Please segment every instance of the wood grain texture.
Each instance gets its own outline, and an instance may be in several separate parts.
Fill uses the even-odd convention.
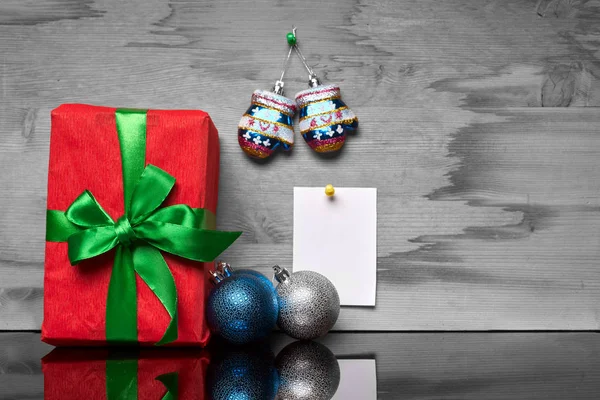
[[[600,388],[600,335],[591,333],[432,333],[427,334],[405,333],[333,333],[320,340],[339,358],[367,358],[376,360],[377,370],[378,400],[405,399],[496,399],[500,400],[513,399],[533,400],[538,399],[595,399]],[[0,399],[43,399],[43,381],[40,360],[51,349],[39,341],[39,334],[0,334]],[[270,341],[275,355],[293,339],[277,333]]]
[[[241,229],[246,233],[223,257],[235,265],[258,268],[266,273],[273,263],[291,266],[293,186],[369,186],[378,188],[378,287],[376,308],[343,308],[336,330],[599,329],[600,323],[600,108],[600,46],[600,1],[584,1],[374,0],[318,2],[255,1],[251,7],[245,1],[85,1],[46,0],[33,2],[0,2],[0,274],[0,329],[38,329],[41,324],[44,222],[50,110],[63,102],[79,102],[118,106],[162,108],[201,108],[210,113],[221,133],[222,154],[218,224],[221,229]],[[346,103],[360,116],[361,128],[338,156],[325,158],[311,152],[299,136],[294,151],[261,164],[246,158],[237,145],[236,126],[255,88],[269,88],[278,77],[286,46],[283,36],[296,23],[300,46],[324,82],[340,83]],[[306,73],[295,58],[286,75],[287,96],[306,87]]]

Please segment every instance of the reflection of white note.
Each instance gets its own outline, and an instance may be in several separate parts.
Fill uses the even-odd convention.
[[[329,278],[336,287],[340,296],[341,305],[374,306],[376,297],[377,229],[377,190],[373,188],[335,188],[335,196],[327,197],[324,192],[324,188],[313,188],[295,187],[294,192],[294,222],[293,271],[308,270],[319,272]]]
[[[377,394],[376,365],[376,360],[364,360],[338,360],[341,374],[340,379],[340,383],[337,391],[331,400],[377,400]]]

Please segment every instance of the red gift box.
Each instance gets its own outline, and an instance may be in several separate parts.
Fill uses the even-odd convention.
[[[123,143],[117,130],[115,113],[118,109],[77,104],[63,105],[52,111],[52,121],[48,183],[48,210],[67,210],[81,193],[88,189],[110,217],[115,221],[125,213],[123,152],[132,143]],[[45,256],[44,295],[44,318],[42,326],[42,340],[53,345],[107,345],[106,326],[107,295],[115,256],[114,250],[71,266],[69,255],[69,244],[65,242],[47,241]],[[145,164],[151,164],[167,172],[176,179],[176,183],[161,207],[178,204],[205,209],[214,216],[216,210],[218,190],[219,158],[218,133],[208,114],[202,111],[172,111],[150,110],[146,112],[145,131]],[[206,270],[210,265],[161,252],[173,276],[177,294],[177,339],[170,345],[205,345],[210,337],[204,314],[204,303],[207,292]],[[137,291],[137,339],[133,340],[141,345],[152,345],[159,342],[171,320],[169,313],[143,280],[135,274],[135,287]]]
[[[126,354],[100,349],[89,350],[57,348],[42,359],[42,368],[44,376],[44,399],[124,400],[151,399],[204,399],[205,389],[204,379],[209,361],[208,354],[198,350],[148,350],[135,354]]]

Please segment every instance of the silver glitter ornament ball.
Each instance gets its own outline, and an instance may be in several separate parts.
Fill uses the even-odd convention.
[[[279,306],[279,314],[277,324],[285,333],[297,339],[308,340],[325,335],[336,323],[340,310],[340,301],[338,293],[335,287],[327,278],[320,274],[312,271],[300,271],[290,275],[287,269],[274,266],[275,278],[279,283],[276,289]]]
[[[334,396],[338,388],[340,380],[340,368],[337,360],[331,351],[323,345],[312,341],[298,341],[287,346],[278,354],[275,364],[279,373],[280,381],[277,396],[277,400],[329,400]]]

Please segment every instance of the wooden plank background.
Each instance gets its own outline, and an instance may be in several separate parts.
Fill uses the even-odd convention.
[[[393,333],[333,333],[320,340],[339,358],[375,358],[377,365],[378,399],[431,399],[494,400],[519,399],[528,400],[589,399],[596,398],[600,388],[600,335],[592,333],[437,333],[433,334]],[[39,359],[49,352],[51,347],[40,342],[39,334],[24,333],[0,334],[0,399],[43,399],[43,377]],[[274,355],[293,339],[278,333],[271,341]]]
[[[378,188],[378,287],[376,308],[343,308],[336,330],[599,329],[600,322],[600,108],[600,18],[600,0],[446,0],[264,1],[70,0],[1,0],[0,9],[0,329],[39,329],[41,323],[45,198],[51,108],[66,102],[150,108],[202,108],[210,113],[220,131],[222,152],[218,226],[223,229],[242,229],[246,234],[223,256],[233,264],[268,271],[272,264],[291,266],[293,186],[369,186]],[[295,150],[261,164],[248,159],[237,146],[236,126],[255,88],[269,89],[278,77],[287,46],[284,36],[296,23],[300,46],[324,82],[340,83],[345,101],[359,116],[362,125],[338,156],[324,158],[313,153],[298,135]],[[307,76],[298,60],[293,58],[287,77],[287,96],[305,88]]]

